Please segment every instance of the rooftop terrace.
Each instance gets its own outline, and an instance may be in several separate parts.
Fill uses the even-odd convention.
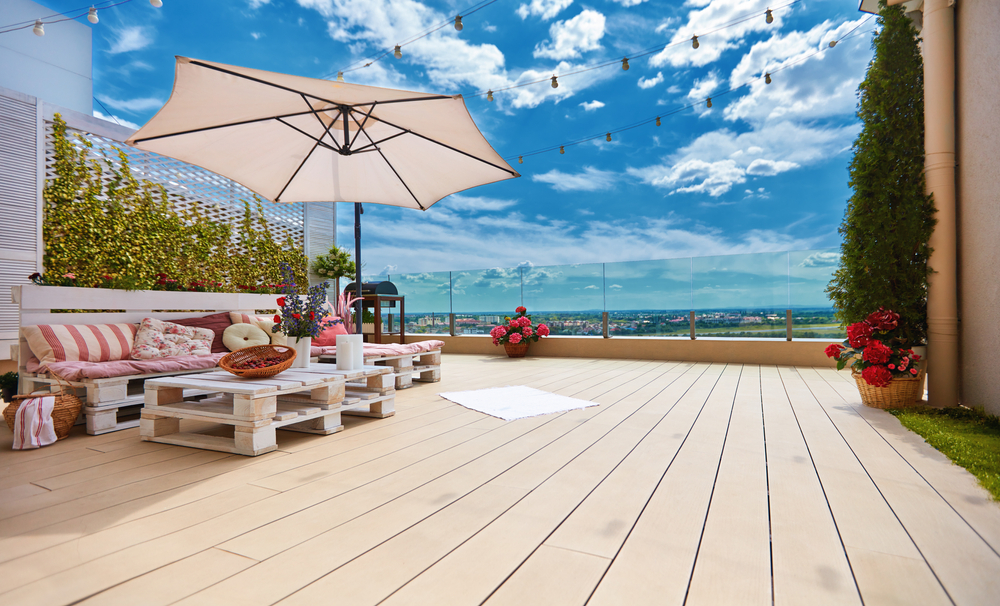
[[[883,411],[863,407],[849,375],[829,369],[650,361],[445,355],[442,383],[397,392],[397,415],[387,419],[345,418],[345,431],[327,437],[279,431],[278,451],[254,458],[139,441],[136,429],[87,437],[78,426],[71,437],[37,452],[12,452],[10,432],[0,428],[0,601],[5,604],[461,604],[992,604],[1000,591],[1000,509],[972,478]],[[438,392],[520,384],[601,403],[574,412],[504,422],[437,397]]]

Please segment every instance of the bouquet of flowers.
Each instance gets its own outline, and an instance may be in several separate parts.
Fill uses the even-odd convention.
[[[527,315],[526,307],[520,306],[514,311],[517,315],[513,318],[507,316],[503,325],[495,327],[490,332],[494,345],[507,344],[505,343],[518,344],[524,342],[537,342],[539,338],[550,334],[549,328],[544,324],[540,324],[536,327],[532,326],[531,317]]]
[[[914,377],[918,374],[917,364],[921,357],[905,346],[898,333],[899,315],[881,307],[877,312],[872,313],[863,321],[852,324],[847,328],[848,338],[841,344],[830,344],[825,351],[829,358],[837,358],[837,367],[840,371],[850,362],[853,371],[861,374],[862,378],[870,385],[877,387],[887,386],[893,378]]]
[[[281,332],[290,337],[295,337],[296,343],[303,337],[316,337],[329,324],[323,320],[330,314],[325,304],[327,299],[326,291],[328,286],[326,282],[310,287],[306,296],[300,296],[290,265],[281,262],[280,266],[284,282],[283,295],[276,300],[280,311],[274,318],[275,325],[271,331],[277,333]]]

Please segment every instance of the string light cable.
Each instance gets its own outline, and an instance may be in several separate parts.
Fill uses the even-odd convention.
[[[516,160],[522,164],[524,158],[560,150],[560,153],[565,153],[565,148],[574,146],[600,139],[607,139],[611,135],[631,130],[651,124],[659,126],[661,119],[696,107],[703,106],[711,99],[715,99],[742,89],[751,85],[764,76],[759,76],[723,91],[714,92],[710,97],[706,97],[666,112],[660,113],[653,117],[647,118],[610,130],[605,130],[600,133],[577,139],[522,153],[504,156],[504,160]],[[836,45],[827,45],[792,62],[787,63],[766,73],[771,75],[792,67],[799,65],[813,57],[832,49]],[[873,32],[874,29],[855,33],[859,27],[869,20],[870,16],[849,32],[836,40],[838,43],[847,39]]]
[[[135,0],[106,0],[103,2],[99,2],[61,13],[56,13],[35,19],[0,26],[0,34],[36,27],[39,24],[44,25],[87,18],[93,23],[97,21],[89,18],[92,14],[96,17],[97,11],[108,9],[132,2]],[[149,0],[153,6],[162,6],[162,0]]]

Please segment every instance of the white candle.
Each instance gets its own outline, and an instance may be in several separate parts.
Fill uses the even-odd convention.
[[[364,365],[364,350],[363,335],[348,335],[351,337],[352,345],[352,353],[353,359],[352,366],[352,370],[361,370]]]
[[[353,360],[353,348],[354,343],[349,339],[350,335],[337,335],[336,340],[336,365],[338,370],[352,370]]]

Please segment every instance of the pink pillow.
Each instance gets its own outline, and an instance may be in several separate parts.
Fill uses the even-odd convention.
[[[312,344],[315,346],[336,346],[336,335],[341,334],[349,334],[342,322],[338,318],[333,325],[329,326],[320,333],[317,337],[312,340]]]

